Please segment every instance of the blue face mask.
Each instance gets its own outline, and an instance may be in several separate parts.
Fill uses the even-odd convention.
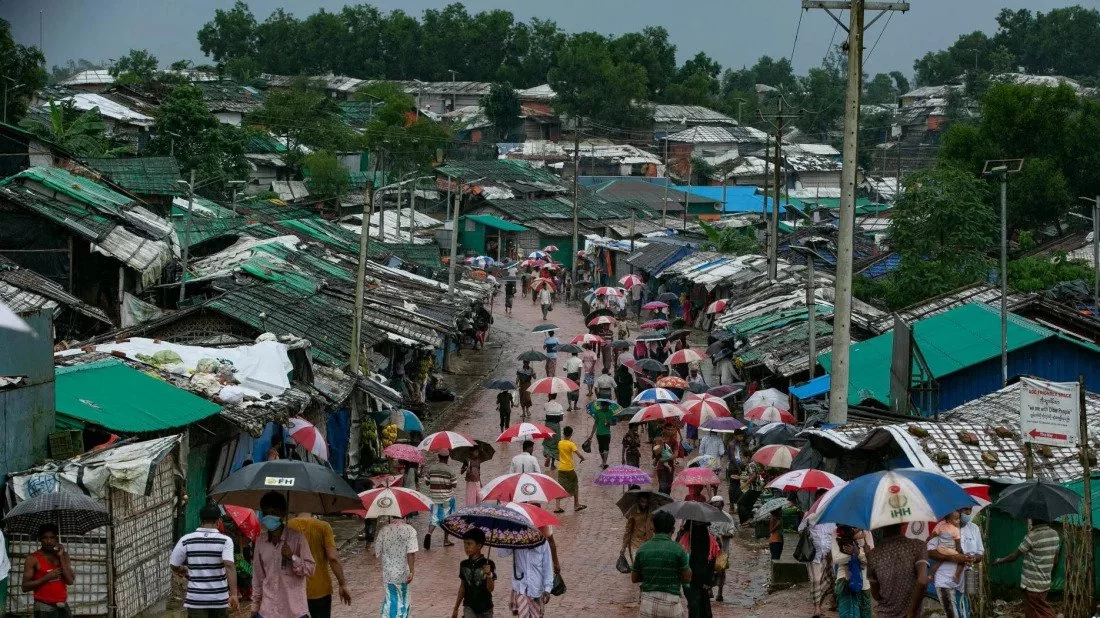
[[[273,531],[278,529],[282,525],[282,521],[280,517],[273,515],[265,515],[260,518],[260,522],[266,531]]]
[[[964,526],[972,522],[972,515],[968,514],[960,514],[960,523]]]

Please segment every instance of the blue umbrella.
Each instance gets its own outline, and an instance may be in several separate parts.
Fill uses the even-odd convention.
[[[492,258],[488,256],[477,256],[467,261],[473,267],[485,269],[496,264],[496,261]]]
[[[976,500],[957,483],[941,473],[915,468],[905,468],[868,474],[854,479],[841,489],[823,510],[818,521],[822,523],[837,523],[861,529],[875,529],[903,523],[937,521],[951,512],[964,507],[977,505]]]
[[[394,411],[389,418],[397,425],[400,430],[409,432],[414,431],[423,432],[424,428],[422,422],[412,411],[402,409]]]
[[[675,393],[663,388],[650,388],[643,391],[633,398],[632,403],[638,404],[643,403],[676,403],[681,400]]]

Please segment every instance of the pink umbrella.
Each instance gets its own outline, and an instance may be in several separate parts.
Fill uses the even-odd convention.
[[[567,378],[555,377],[546,377],[535,381],[528,389],[528,392],[535,394],[558,394],[576,391],[580,388],[577,383]]]
[[[515,512],[536,527],[541,529],[550,526],[560,526],[561,522],[559,518],[535,504],[526,503],[508,502],[502,506]]]
[[[429,434],[417,447],[419,450],[436,451],[450,450],[461,446],[474,447],[475,445],[472,439],[456,432],[446,431]]]
[[[657,310],[666,309],[670,306],[668,304],[661,301],[653,301],[643,304],[642,309],[647,310]]]
[[[516,425],[510,426],[497,438],[496,442],[511,442],[529,440],[538,440],[547,439],[555,435],[554,431],[544,425],[530,422],[523,422]]]
[[[588,322],[588,326],[609,325],[613,326],[616,324],[616,320],[612,317],[608,316],[597,316]]]
[[[683,417],[684,413],[678,405],[670,403],[654,403],[645,407],[640,410],[630,419],[629,423],[634,424],[652,421],[671,419],[672,418],[678,419]]]
[[[542,260],[534,259],[526,259],[520,262],[520,266],[527,267],[539,268],[543,267],[546,263]]]
[[[584,334],[575,336],[571,341],[572,344],[577,345],[590,344],[588,343],[597,344],[603,344],[603,338],[597,335],[589,333]]]
[[[412,513],[430,511],[432,504],[431,498],[417,491],[407,488],[386,486],[361,492],[359,496],[364,509],[353,509],[345,512],[367,519],[372,519],[383,516],[404,517]]]
[[[248,538],[253,541],[257,539],[261,530],[261,526],[256,511],[250,508],[225,504],[221,506],[230,517],[239,530]]]
[[[556,287],[551,279],[541,277],[534,280],[531,284],[532,289],[536,290],[540,290],[544,287],[548,287],[552,291],[556,291]]]
[[[845,481],[837,476],[823,471],[812,469],[803,469],[790,471],[780,475],[766,486],[783,491],[816,491],[820,489],[829,489],[845,485]]]
[[[565,498],[570,494],[556,481],[547,475],[536,473],[513,473],[500,476],[487,483],[480,492],[480,499],[485,500],[496,500],[504,502],[540,502],[545,503],[558,498]]]
[[[560,249],[555,245],[548,245],[542,249],[542,251],[547,252],[557,251]]]
[[[622,486],[652,484],[652,478],[639,468],[627,465],[616,465],[608,468],[594,479],[594,484],[602,486]]]
[[[605,296],[609,295],[616,296],[621,296],[622,294],[618,288],[610,287],[598,287],[594,292],[597,296]]]
[[[667,326],[668,322],[662,319],[654,319],[643,323],[640,327],[644,330],[654,330],[663,328]]]
[[[730,417],[731,413],[723,400],[716,398],[709,399],[695,399],[683,402],[680,406],[686,413],[682,420],[685,424],[697,427],[709,420],[725,417]]]
[[[328,461],[328,448],[324,438],[316,427],[311,423],[299,417],[295,417],[290,420],[291,427],[289,431],[289,435],[291,439],[321,460]]]
[[[627,289],[631,289],[635,285],[644,284],[644,280],[638,275],[630,274],[625,276],[620,279],[620,283]]]
[[[678,473],[673,483],[674,486],[705,486],[720,485],[720,480],[714,471],[707,467],[694,467],[686,468]]]
[[[706,314],[716,314],[721,313],[725,311],[729,303],[729,299],[720,299],[713,302],[706,308]]]
[[[789,469],[793,460],[799,452],[799,449],[788,445],[769,445],[761,448],[753,454],[752,460],[762,464],[767,467]]]
[[[407,444],[392,444],[384,449],[382,453],[384,456],[395,459],[420,464],[424,462],[424,456],[417,448]]]
[[[783,409],[770,405],[753,408],[744,414],[744,419],[765,423],[777,422],[786,423],[794,423],[795,419],[794,415]]]
[[[666,359],[665,364],[667,365],[682,364],[688,364],[694,362],[700,362],[706,358],[706,355],[690,348],[686,348],[675,352]]]

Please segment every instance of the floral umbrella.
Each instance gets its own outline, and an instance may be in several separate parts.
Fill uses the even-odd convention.
[[[384,456],[395,459],[420,464],[424,463],[424,457],[421,451],[411,445],[407,444],[395,443],[385,448],[382,452]]]
[[[675,376],[662,376],[656,382],[656,386],[660,388],[673,389],[686,389],[688,386],[688,382],[682,378]]]
[[[498,548],[523,549],[536,547],[544,543],[546,539],[530,519],[505,506],[492,504],[479,504],[460,508],[452,515],[444,519],[441,526],[448,533],[461,538],[469,531],[475,528],[481,529],[485,534],[485,545]]]
[[[594,479],[594,484],[602,486],[625,486],[651,484],[652,480],[650,476],[640,469],[636,467],[627,465],[616,465],[603,470],[599,476]]]
[[[707,467],[691,467],[685,469],[678,473],[673,483],[674,486],[716,486],[720,484],[720,480],[713,470]]]

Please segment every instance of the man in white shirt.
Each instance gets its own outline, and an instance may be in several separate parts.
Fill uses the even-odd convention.
[[[543,322],[547,319],[548,313],[551,309],[552,303],[552,296],[549,285],[543,285],[539,291],[537,296],[541,309]]]
[[[521,453],[513,457],[510,468],[510,473],[541,473],[541,466],[537,459],[533,454],[534,447],[535,445],[533,441],[528,440],[523,442]]]
[[[513,575],[512,588],[509,606],[513,615],[522,618],[542,618],[545,604],[549,600],[554,578],[552,554],[548,542],[534,548],[526,549],[501,549],[498,554],[503,557],[513,556]]]
[[[418,550],[416,530],[401,518],[394,518],[378,532],[374,544],[374,554],[381,560],[383,585],[385,589],[381,612],[382,616],[391,616],[397,618],[410,618],[411,603],[408,588],[414,577],[415,561],[415,554]]]
[[[183,536],[177,543],[170,556],[169,564],[174,572],[187,580],[184,604],[189,618],[218,618],[227,616],[229,610],[235,611],[239,608],[233,540],[217,531],[217,524],[221,517],[220,509],[215,504],[206,504],[200,511],[200,525],[195,532]]]
[[[580,383],[583,364],[577,352],[573,352],[564,365],[567,378],[579,384]],[[568,410],[578,410],[579,396],[581,390],[577,390],[567,393]]]
[[[956,565],[960,563],[970,565],[976,562],[980,563],[984,554],[984,547],[980,528],[971,521],[973,509],[968,507],[960,510],[961,553],[952,552],[944,553],[939,550],[939,539],[934,537],[928,541],[927,547],[930,559],[946,562],[934,573],[934,586],[939,600],[948,618],[970,618],[971,614],[970,591],[965,588],[965,574],[956,581],[955,577]]]

